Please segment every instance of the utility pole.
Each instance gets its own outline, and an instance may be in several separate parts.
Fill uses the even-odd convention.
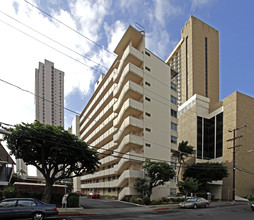
[[[236,149],[237,147],[241,147],[241,145],[236,145],[236,141],[234,140],[239,139],[243,137],[242,135],[236,136],[236,131],[241,129],[247,127],[247,125],[243,125],[245,126],[239,128],[237,127],[231,130],[227,130],[230,132],[233,132],[233,138],[231,139],[226,140],[229,141],[233,141],[233,145],[232,147],[228,147],[228,149],[233,149],[233,162],[232,160],[233,165],[233,169],[232,172],[233,170],[232,176],[233,174],[232,179],[233,179],[232,186],[232,199],[234,203],[235,199],[235,179],[236,163]]]

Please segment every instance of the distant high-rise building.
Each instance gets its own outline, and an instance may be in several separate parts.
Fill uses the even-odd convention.
[[[54,63],[47,60],[46,59],[44,64],[39,61],[39,68],[35,70],[35,112],[36,110],[35,119],[45,124],[56,125],[64,126],[64,72],[54,68]],[[27,167],[21,159],[17,159],[17,170],[26,172],[22,175],[26,178],[28,175],[28,171]],[[41,174],[37,172],[37,176],[42,178]]]
[[[35,94],[36,94],[35,98],[36,120],[40,121],[41,123],[53,125],[57,125],[64,126],[64,72],[54,68],[54,63],[53,63],[45,59],[45,64],[39,62],[39,68],[35,70]]]

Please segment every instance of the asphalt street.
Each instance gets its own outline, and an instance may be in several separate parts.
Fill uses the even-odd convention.
[[[143,219],[147,220],[152,219],[165,220],[163,219],[172,220],[184,219],[221,220],[245,220],[254,219],[254,212],[250,208],[248,202],[235,203],[225,202],[212,202],[210,207],[206,208],[190,209],[180,209],[177,204],[172,204],[157,206],[138,206],[133,204],[122,202],[109,200],[99,199],[89,199],[83,198],[81,203],[84,208],[73,208],[63,209],[59,208],[59,213],[61,216],[48,218],[54,220],[80,220],[93,219],[102,220],[109,219],[113,220],[120,219],[132,220]]]
[[[58,220],[80,220],[93,219],[100,220],[111,219],[115,219],[138,220],[136,219],[143,220],[147,220],[151,219],[152,220],[156,219],[163,220],[185,220],[189,219],[206,220],[240,220],[238,219],[245,220],[254,220],[254,213],[247,204],[238,205],[220,206],[217,207],[212,205],[208,208],[190,209],[163,209],[159,210],[151,209],[137,211],[132,211],[123,209],[121,213],[114,213],[90,215],[72,217],[58,218]]]

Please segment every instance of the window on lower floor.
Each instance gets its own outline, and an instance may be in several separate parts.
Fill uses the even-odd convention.
[[[171,96],[171,101],[173,104],[177,104],[177,98],[173,96]]]
[[[171,136],[171,143],[177,144],[177,137],[173,136]]]
[[[171,116],[177,118],[177,111],[173,110],[172,108],[171,110]]]
[[[177,131],[177,124],[176,124],[172,122],[171,123],[171,130]]]

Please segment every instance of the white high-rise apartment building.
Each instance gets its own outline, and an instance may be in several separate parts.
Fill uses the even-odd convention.
[[[79,137],[93,147],[98,150],[101,164],[95,174],[89,175],[85,175],[80,178],[81,185],[75,187],[85,193],[96,191],[103,195],[115,195],[120,200],[127,196],[134,195],[138,195],[134,188],[134,182],[137,177],[144,177],[143,163],[147,157],[153,160],[161,160],[172,163],[171,152],[177,149],[177,97],[176,86],[172,82],[172,77],[175,77],[176,73],[170,69],[169,65],[145,48],[145,37],[143,32],[140,32],[130,26],[116,47],[115,52],[118,56],[107,73],[99,78],[96,84],[94,93],[82,112],[77,123],[79,127]],[[176,191],[176,182],[172,181],[153,190],[152,198],[160,198],[163,196]]]
[[[54,64],[46,59],[44,63],[39,62],[39,68],[35,70],[35,94],[36,120],[40,121],[41,123],[53,125],[57,125],[64,126],[64,72],[54,68]]]

